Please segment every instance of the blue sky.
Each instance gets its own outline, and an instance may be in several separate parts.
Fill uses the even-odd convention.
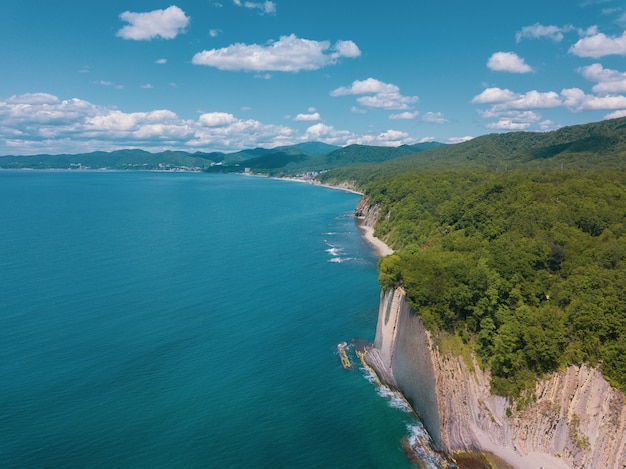
[[[389,0],[382,2],[347,0],[283,0],[261,1],[229,0],[109,0],[100,3],[75,0],[1,0],[0,9],[0,154],[72,153],[129,148],[152,150],[226,151],[318,141],[334,144],[400,145],[429,141],[455,143],[488,133],[520,130],[544,131],[626,115],[626,4],[621,0],[527,0],[523,2],[447,0]]]

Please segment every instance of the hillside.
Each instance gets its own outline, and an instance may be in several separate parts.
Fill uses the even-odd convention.
[[[380,262],[380,283],[384,290],[403,287],[409,303],[433,333],[476,354],[491,374],[494,393],[517,397],[543,375],[573,364],[586,364],[599,368],[612,385],[626,391],[626,295],[622,294],[626,278],[626,140],[626,117],[609,121],[560,129],[546,134],[518,133],[486,136],[461,144],[437,149],[375,165],[340,169],[321,175],[326,182],[342,178],[359,183],[370,206],[377,208],[376,234],[396,251]]]
[[[0,156],[0,169],[104,169],[127,170],[186,170],[239,173],[247,169],[253,173],[277,176],[293,176],[304,173],[325,171],[341,166],[348,166],[382,162],[444,145],[436,142],[396,147],[384,147],[353,145],[343,148],[318,142],[306,142],[296,145],[279,147],[271,149],[261,148],[247,149],[231,153],[213,152],[209,153],[197,152],[170,151],[151,153],[137,149],[131,149],[108,152],[95,152],[83,154],[75,154],[20,156]]]
[[[416,154],[400,157],[390,162],[359,168],[343,168],[332,171],[322,176],[322,182],[342,181],[349,180],[361,186],[381,175],[397,174],[418,170],[437,171],[455,169],[474,169],[479,171],[532,170],[557,169],[572,170],[602,169],[623,171],[626,167],[626,117],[593,123],[562,128],[556,131],[543,133],[517,132],[485,135],[463,143],[445,146]]]

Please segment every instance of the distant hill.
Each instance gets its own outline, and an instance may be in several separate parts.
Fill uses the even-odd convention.
[[[320,172],[338,167],[381,162],[443,145],[438,143],[430,143],[397,147],[383,147],[352,145],[344,148],[319,142],[305,142],[296,145],[279,147],[271,149],[261,148],[247,149],[231,153],[214,152],[208,153],[199,152],[169,151],[153,153],[137,149],[128,149],[109,152],[95,152],[80,154],[61,154],[55,155],[43,154],[31,156],[0,156],[0,169],[104,169],[127,170],[175,170],[225,172],[243,172],[245,168],[252,172],[278,176],[290,176],[310,172]]]
[[[7,169],[88,169],[144,170],[200,170],[205,169],[223,160],[223,155],[218,153],[192,153],[176,151],[169,151],[154,153],[136,149],[130,149],[110,152],[95,152],[83,154],[69,154],[51,155],[45,154],[29,156],[0,156],[0,168]]]
[[[295,175],[307,172],[320,172],[339,167],[359,165],[384,162],[408,155],[445,146],[444,144],[436,142],[430,142],[412,145],[404,145],[397,147],[388,147],[359,145],[355,144],[344,147],[337,147],[321,144],[301,144],[288,147],[283,147],[265,152],[258,156],[237,162],[233,165],[234,161],[227,157],[222,166],[212,168],[211,171],[225,171],[238,172],[242,169],[235,164],[243,165],[254,172],[268,174],[275,176],[286,176]],[[330,147],[334,150],[327,153],[313,153]]]
[[[396,158],[391,161],[369,166],[337,169],[323,175],[323,181],[328,182],[336,179],[343,181],[350,180],[358,185],[362,185],[381,175],[390,175],[423,170],[433,171],[459,169],[470,169],[496,171],[519,169],[548,169],[583,170],[587,169],[626,170],[626,117],[587,124],[565,127],[555,131],[543,133],[531,132],[516,132],[485,135],[463,143],[448,145]]]

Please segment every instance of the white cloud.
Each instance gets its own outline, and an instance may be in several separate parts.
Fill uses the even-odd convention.
[[[484,104],[501,102],[505,101],[509,101],[517,98],[519,96],[517,94],[507,89],[502,89],[495,87],[485,89],[482,93],[474,97],[471,102],[474,103]]]
[[[399,87],[393,84],[385,83],[373,78],[369,78],[365,80],[356,80],[350,86],[337,88],[331,92],[331,96],[360,95],[366,95],[357,97],[357,103],[364,107],[375,108],[379,108],[391,110],[406,110],[411,109],[413,104],[420,99],[416,96],[404,96],[400,94]]]
[[[527,73],[532,72],[533,69],[525,63],[525,61],[516,54],[512,52],[496,52],[488,59],[487,65],[491,70],[515,73]]]
[[[237,120],[234,115],[229,113],[219,112],[214,112],[210,113],[205,113],[201,115],[198,120],[200,124],[212,127],[224,126],[235,123]]]
[[[260,14],[276,14],[276,5],[273,1],[257,2],[242,2],[239,0],[233,0],[233,3],[238,6],[247,8],[252,9],[258,9]]]
[[[519,42],[523,39],[534,39],[547,38],[552,40],[555,42],[561,42],[564,37],[563,33],[571,31],[575,28],[571,25],[563,27],[559,27],[551,25],[549,26],[545,26],[537,23],[531,26],[525,26],[516,35],[516,41]]]
[[[626,109],[623,110],[615,111],[605,116],[605,119],[611,119],[623,117],[626,117]]]
[[[7,103],[18,104],[40,105],[49,104],[47,105],[59,103],[59,98],[53,95],[46,93],[27,93],[20,95],[14,95],[7,99]]]
[[[604,94],[617,93],[622,93],[626,92],[626,73],[604,68],[601,64],[596,63],[582,68],[580,70],[581,74],[587,79],[598,83],[591,89],[596,93]]]
[[[626,30],[621,36],[615,37],[609,37],[602,33],[596,33],[583,38],[570,47],[569,52],[580,57],[586,57],[597,58],[609,55],[626,55]]]
[[[296,121],[318,121],[322,118],[318,112],[313,112],[308,114],[302,113],[298,114],[294,119]]]
[[[528,128],[530,124],[526,123],[521,123],[508,119],[502,119],[497,122],[487,124],[486,127],[491,129],[508,130],[523,130]]]
[[[562,90],[561,94],[564,98],[564,105],[575,112],[582,111],[615,110],[626,109],[626,96],[616,95],[597,96],[585,94],[583,90],[576,88]]]
[[[187,27],[190,18],[178,7],[173,5],[164,10],[157,10],[141,13],[127,11],[120,14],[120,18],[129,24],[120,29],[117,33],[117,36],[127,39],[134,40],[149,40],[159,37],[166,39],[173,39]]]
[[[541,92],[534,90],[522,94],[498,88],[488,88],[472,99],[472,103],[479,104],[487,104],[491,106],[478,111],[482,118],[489,119],[496,119],[496,122],[487,124],[488,128],[516,130],[528,128],[532,124],[539,123],[540,128],[546,130],[554,128],[554,124],[550,121],[539,122],[542,117],[533,109],[544,109],[562,107],[574,112],[611,110],[620,111],[626,108],[626,96],[615,94],[607,94],[597,95],[587,94],[579,88],[562,89],[559,94],[553,91]],[[584,75],[590,79],[603,80],[616,79],[605,83],[621,83],[622,74],[611,70],[606,70],[597,64],[581,69]]]
[[[391,114],[388,119],[397,120],[411,120],[415,119],[419,116],[419,112],[417,111],[412,112],[406,111],[401,113],[395,114]]]
[[[213,38],[218,36],[220,32],[221,31],[216,29],[212,29],[208,31],[210,32],[209,33],[210,37],[214,37]]]
[[[354,136],[347,141],[347,144],[373,145],[380,146],[396,147],[402,145],[408,145],[417,143],[417,140],[405,132],[396,130],[387,130],[376,135],[370,135]]]
[[[465,136],[461,137],[453,137],[449,138],[447,143],[453,144],[460,143],[461,143],[472,140],[472,139],[476,137],[468,136]]]
[[[335,43],[335,52],[332,54],[335,59],[338,59],[342,57],[351,58],[355,58],[360,56],[361,52],[355,43],[351,41],[340,40]]]
[[[421,119],[425,122],[439,124],[444,124],[449,122],[448,120],[444,118],[443,114],[440,112],[427,112]]]
[[[278,41],[272,41],[265,45],[236,43],[224,48],[207,50],[195,54],[192,60],[193,64],[215,67],[221,70],[238,71],[254,71],[258,72],[269,71],[294,72],[316,70],[334,64],[342,57],[351,58],[358,57],[361,53],[357,46],[351,41],[338,41],[333,47],[329,41],[318,41],[299,38],[292,34],[288,36],[281,36]]]
[[[143,112],[128,112],[94,104],[78,99],[62,100],[53,95],[45,93],[33,93],[10,97],[0,101],[0,154],[73,153],[80,153],[98,150],[109,151],[122,148],[141,148],[151,151],[167,149],[214,151],[233,151],[261,146],[268,148],[310,140],[342,145],[358,137],[348,131],[339,130],[320,122],[310,126],[304,133],[283,125],[266,124],[252,119],[242,119],[228,112],[204,112],[195,119],[185,119],[166,109]],[[314,108],[309,108],[309,115],[317,114]]]
[[[142,85],[140,85],[140,88],[145,89],[152,89],[154,88],[152,84],[148,83]]]
[[[499,88],[488,88],[472,99],[472,103],[485,104],[494,104],[494,108],[499,110],[520,109],[543,108],[552,108],[562,105],[563,101],[557,93],[553,92],[539,92],[535,90],[530,91],[524,94],[517,94],[507,89],[503,90]]]
[[[157,60],[154,62],[157,64],[165,64],[167,63],[167,59],[163,58],[161,58]]]

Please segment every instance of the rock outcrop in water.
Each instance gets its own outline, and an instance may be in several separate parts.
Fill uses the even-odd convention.
[[[407,303],[401,288],[382,293],[375,342],[365,359],[384,382],[402,393],[422,420],[437,449],[447,453],[458,451],[483,451],[493,453],[518,468],[599,468],[626,469],[626,406],[624,393],[611,387],[598,370],[585,366],[572,366],[537,383],[530,403],[522,410],[517,410],[516,405],[505,398],[490,394],[490,373],[480,370],[477,363],[467,365],[462,358],[442,355],[429,333]]]

